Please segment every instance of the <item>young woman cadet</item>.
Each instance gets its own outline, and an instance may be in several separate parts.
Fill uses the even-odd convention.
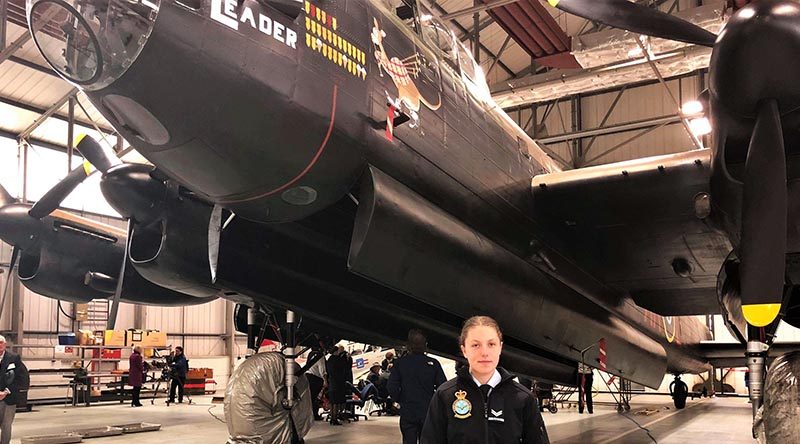
[[[530,390],[513,380],[514,375],[497,366],[502,348],[502,334],[496,321],[486,316],[475,316],[465,321],[460,338],[461,350],[470,365],[458,371],[457,377],[441,385],[431,400],[421,438],[420,444],[548,444],[549,441],[542,418],[536,405],[536,400]]]

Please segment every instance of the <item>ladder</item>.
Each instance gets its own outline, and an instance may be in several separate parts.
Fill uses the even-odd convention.
[[[108,325],[110,306],[110,301],[107,299],[94,299],[88,303],[87,320],[80,326],[85,329],[94,331],[105,330]]]

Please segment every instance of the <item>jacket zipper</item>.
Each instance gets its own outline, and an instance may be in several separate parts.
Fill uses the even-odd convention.
[[[489,418],[488,414],[489,409],[488,404],[489,406],[489,399],[491,395],[491,391],[484,401],[484,407],[485,429],[485,438],[484,442],[488,444],[490,443],[489,438],[489,423],[488,418]]]

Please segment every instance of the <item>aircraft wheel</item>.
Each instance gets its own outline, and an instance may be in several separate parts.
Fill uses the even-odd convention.
[[[623,414],[624,408],[621,404],[620,404],[618,404],[617,407],[617,412],[621,414],[622,412]]]
[[[550,404],[552,405],[548,406],[548,410],[553,414],[557,413],[558,409],[558,407],[554,404]]]
[[[624,407],[625,411],[630,411],[631,408],[629,404],[626,404]]]

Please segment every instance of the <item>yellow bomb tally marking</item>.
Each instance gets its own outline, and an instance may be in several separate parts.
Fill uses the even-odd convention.
[[[365,80],[367,72],[365,65],[366,61],[366,56],[364,52],[336,33],[338,27],[336,18],[309,2],[305,0],[306,24],[306,45],[319,53],[335,65],[339,66],[354,76]]]

